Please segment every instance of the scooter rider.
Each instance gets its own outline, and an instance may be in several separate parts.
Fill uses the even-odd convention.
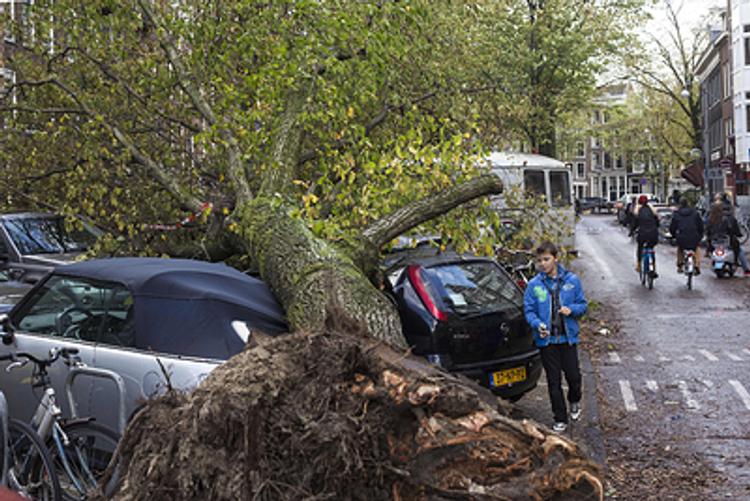
[[[676,238],[678,247],[677,252],[677,265],[678,273],[682,273],[683,269],[684,255],[684,250],[690,250],[695,252],[695,275],[700,274],[700,253],[698,246],[703,236],[704,228],[703,222],[700,216],[696,210],[689,206],[687,198],[682,197],[679,202],[680,208],[674,214],[671,221],[669,229],[670,233]]]
[[[735,264],[739,261],[740,266],[743,268],[745,276],[750,276],[750,268],[745,254],[742,250],[738,239],[741,235],[738,222],[732,213],[726,211],[723,203],[714,203],[710,209],[707,223],[706,232],[709,245],[709,251],[712,251],[712,241],[723,238],[729,238],[731,247],[735,257]]]

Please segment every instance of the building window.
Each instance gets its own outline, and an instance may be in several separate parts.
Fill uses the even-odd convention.
[[[750,65],[750,37],[744,37],[743,39],[744,43],[744,47],[745,65]]]
[[[591,140],[592,144],[592,148],[600,148],[601,146],[601,142],[599,138],[597,137],[592,137]]]
[[[579,158],[585,157],[585,145],[583,141],[578,141],[576,144],[576,156]]]
[[[597,124],[600,123],[600,111],[598,110],[594,110],[593,115],[593,123]]]
[[[602,169],[601,160],[601,153],[599,152],[594,152],[593,155],[593,162],[594,168],[598,169]]]
[[[585,177],[585,164],[582,162],[578,162],[576,165],[576,174],[577,178],[581,179]]]
[[[746,132],[750,132],[750,105],[746,105]]]

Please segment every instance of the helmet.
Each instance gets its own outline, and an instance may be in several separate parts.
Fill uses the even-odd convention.
[[[648,201],[648,197],[645,195],[640,195],[638,198],[638,203],[641,205],[645,205]]]

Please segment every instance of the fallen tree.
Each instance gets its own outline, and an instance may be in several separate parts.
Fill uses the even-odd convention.
[[[149,402],[129,425],[118,451],[117,498],[130,499],[426,498],[543,499],[603,496],[599,472],[572,442],[532,423],[518,423],[506,417],[494,399],[472,384],[453,378],[409,356],[396,310],[379,288],[378,262],[381,251],[393,238],[503,189],[499,179],[477,168],[473,136],[448,119],[435,119],[436,110],[451,110],[451,99],[476,90],[460,84],[448,89],[403,93],[397,105],[380,96],[399,86],[433,80],[409,74],[409,66],[431,69],[434,65],[417,57],[399,74],[382,61],[398,61],[417,40],[425,58],[434,49],[422,21],[453,26],[444,18],[432,19],[433,11],[458,22],[467,11],[447,1],[436,11],[431,2],[374,2],[299,2],[281,9],[266,3],[238,2],[216,11],[200,2],[184,2],[183,8],[141,0],[128,3],[57,0],[50,20],[69,23],[69,42],[37,69],[39,78],[20,78],[14,87],[29,92],[44,89],[44,99],[63,102],[78,118],[54,121],[50,127],[96,146],[70,174],[69,191],[82,189],[75,176],[87,176],[113,210],[113,225],[132,229],[138,212],[172,214],[189,209],[205,226],[205,234],[168,253],[217,260],[233,256],[266,280],[287,312],[292,334],[258,342],[217,369],[192,394],[170,394]],[[341,97],[337,92],[352,85],[348,63],[362,72],[389,69],[380,87]],[[96,43],[101,24],[121,33],[122,59],[108,56],[109,43]],[[475,238],[479,210],[447,223]],[[226,67],[200,67],[209,53],[238,71],[227,84]],[[194,141],[184,163],[173,151],[189,137]],[[358,112],[375,111],[374,117],[354,123]],[[349,97],[370,101],[357,107],[346,105]],[[435,108],[417,106],[444,95],[447,101],[430,101]],[[397,123],[378,133],[389,118]],[[237,38],[238,25],[248,31]],[[151,192],[132,181],[139,178]],[[454,48],[449,35],[443,46]],[[111,171],[101,168],[102,155]]]

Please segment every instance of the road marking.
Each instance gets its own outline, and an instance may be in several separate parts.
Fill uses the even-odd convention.
[[[601,272],[614,281],[614,276],[609,266],[599,255],[599,253],[592,251],[589,256],[595,261]],[[588,239],[588,236],[585,238]]]
[[[645,362],[645,359],[640,355],[636,355],[635,357],[634,355],[634,360],[638,362]]]
[[[609,355],[609,361],[617,364],[621,363],[621,359],[617,352],[613,351],[610,351],[608,355]]]
[[[725,352],[725,353],[731,360],[740,362],[744,360],[743,359],[737,355],[734,354],[729,352]]]
[[[626,410],[630,412],[634,412],[638,410],[631,387],[629,381],[625,380],[620,380],[619,384],[621,392],[624,402]]]
[[[748,392],[740,382],[736,380],[729,380],[729,383],[732,385],[747,409],[750,410],[750,395]]]
[[[700,405],[692,397],[688,389],[687,383],[681,379],[677,384],[679,389],[682,394],[688,408],[691,409],[696,410],[700,409]]]
[[[710,380],[701,380],[701,381],[708,389],[712,389],[714,387],[714,383]]]
[[[698,352],[700,353],[710,361],[718,361],[719,359],[714,355],[710,352],[704,349],[699,349]]]
[[[660,354],[659,357],[659,361],[662,362],[669,362],[670,360],[669,358],[665,356]]]
[[[646,383],[647,388],[654,393],[658,392],[658,385],[656,381],[652,380],[647,380]]]
[[[691,355],[685,355],[681,357],[682,360],[695,361],[695,357],[694,357]]]

